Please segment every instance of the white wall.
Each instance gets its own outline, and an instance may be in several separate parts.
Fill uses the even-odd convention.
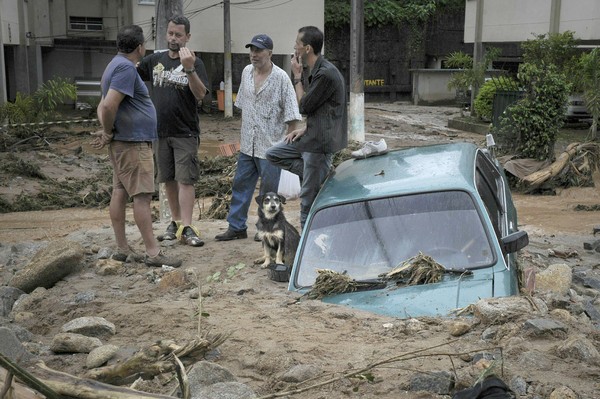
[[[21,29],[19,21],[18,4],[19,0],[0,0],[0,28],[3,30],[1,35],[2,41],[5,45],[10,44],[16,45],[20,44],[19,31]]]
[[[230,10],[232,53],[247,53],[245,46],[255,34],[264,33],[270,36],[274,42],[274,54],[291,54],[298,30],[301,26],[312,25],[324,30],[324,0],[258,0],[258,1],[242,5],[231,4]],[[224,23],[223,6],[216,0],[194,0],[190,2],[186,0],[184,4],[184,14],[190,19],[191,27],[191,39],[188,47],[195,51],[222,53],[224,49]],[[133,12],[133,21],[144,28],[145,36],[150,37],[151,27],[149,22],[155,13],[154,7],[135,5]],[[147,42],[147,49],[154,49],[153,43]]]
[[[483,17],[482,42],[519,42],[533,39],[535,35],[548,33],[550,29],[550,15],[552,0],[483,0]],[[600,40],[600,0],[561,0],[559,33],[570,30],[575,32],[575,37],[582,40]],[[477,1],[473,0],[466,0],[464,42],[473,44],[475,36],[475,18]]]

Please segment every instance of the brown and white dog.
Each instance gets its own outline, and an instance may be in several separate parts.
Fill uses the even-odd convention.
[[[298,231],[286,219],[283,210],[283,204],[285,204],[285,197],[279,195],[273,192],[269,192],[265,194],[257,196],[255,199],[258,204],[258,220],[257,224],[258,236],[262,242],[264,253],[264,257],[257,259],[254,264],[262,263],[262,267],[266,268],[271,264],[284,264],[291,267],[294,260],[300,237]]]

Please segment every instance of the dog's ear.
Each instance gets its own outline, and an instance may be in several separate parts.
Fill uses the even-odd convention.
[[[255,198],[255,199],[257,203],[257,204],[261,205],[263,200],[264,195],[260,195],[256,197]]]
[[[281,203],[284,204],[286,203],[286,199],[285,196],[281,195],[278,194],[278,196],[280,200]]]

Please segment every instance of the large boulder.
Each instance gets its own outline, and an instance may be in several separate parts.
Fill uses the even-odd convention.
[[[9,284],[11,286],[28,293],[39,287],[49,288],[64,277],[80,269],[82,260],[84,255],[84,250],[80,243],[64,240],[49,242],[49,245],[39,251],[28,264],[14,275]]]

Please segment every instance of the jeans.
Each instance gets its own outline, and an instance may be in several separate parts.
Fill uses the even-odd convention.
[[[327,177],[332,167],[333,153],[320,153],[300,152],[295,146],[286,143],[282,143],[272,147],[267,151],[266,156],[267,160],[278,167],[289,171],[299,176],[301,182],[300,203],[300,221],[303,228],[312,205],[323,183]]]
[[[261,180],[259,192],[261,195],[270,192],[277,192],[281,170],[268,162],[267,160],[240,153],[238,158],[236,171],[233,182],[232,191],[232,196],[229,213],[227,219],[229,224],[229,228],[235,231],[245,231],[247,227],[248,212],[257,183],[259,176]]]

